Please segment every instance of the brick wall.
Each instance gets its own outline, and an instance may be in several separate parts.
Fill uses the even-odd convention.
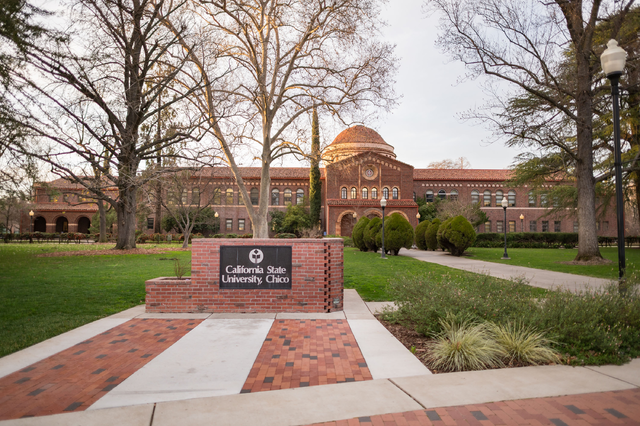
[[[341,311],[343,307],[343,240],[338,238],[325,239],[204,239],[194,240],[192,248],[191,279],[179,280],[164,277],[146,281],[146,312],[214,312],[218,313],[281,312],[326,312]],[[292,289],[219,289],[220,246],[292,246]]]

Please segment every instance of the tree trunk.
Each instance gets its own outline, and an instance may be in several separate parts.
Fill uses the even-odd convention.
[[[99,223],[99,243],[107,243],[106,230],[106,213],[104,203],[102,200],[98,200]]]
[[[161,221],[162,219],[162,183],[158,179],[156,190],[156,198],[155,213],[154,228],[153,232],[158,234],[162,233]]]
[[[131,249],[136,248],[135,240],[136,206],[136,196],[137,188],[130,184],[120,189],[119,194],[120,196],[116,206],[118,229],[118,238],[115,249]]]

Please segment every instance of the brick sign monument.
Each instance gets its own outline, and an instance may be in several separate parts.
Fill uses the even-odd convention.
[[[330,312],[343,310],[343,241],[339,238],[322,239],[198,239],[193,241],[191,277],[182,279],[163,277],[146,281],[146,311],[150,313],[222,312]]]

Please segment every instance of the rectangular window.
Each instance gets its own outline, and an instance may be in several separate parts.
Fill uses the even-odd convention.
[[[233,229],[233,219],[226,219],[226,230],[228,231],[232,231]]]
[[[579,226],[577,221],[574,221],[573,224],[573,231],[574,233],[578,233],[579,229]]]
[[[547,221],[542,221],[542,232],[549,232],[549,222]]]
[[[604,231],[608,231],[609,227],[609,223],[608,221],[604,221],[603,224],[603,229]]]
[[[554,232],[561,232],[561,221],[554,221]]]
[[[529,231],[532,232],[537,232],[537,221],[530,221],[529,224]]]
[[[504,232],[503,223],[503,221],[501,220],[497,221],[496,222],[496,232],[500,233]]]
[[[245,229],[245,219],[238,219],[238,230],[240,231],[244,231]]]
[[[199,188],[193,188],[192,191],[192,205],[196,205],[196,206],[200,205],[200,192]]]
[[[516,232],[516,222],[512,220],[511,219],[508,223],[509,227],[508,232]]]
[[[154,218],[147,218],[147,229],[153,229],[154,227]]]
[[[491,232],[491,221],[488,221],[484,223],[484,232]]]

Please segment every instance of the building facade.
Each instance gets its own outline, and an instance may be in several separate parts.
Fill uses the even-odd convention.
[[[481,232],[539,232],[577,232],[577,220],[573,210],[565,210],[564,214],[550,214],[550,200],[535,195],[527,185],[520,187],[509,187],[510,170],[454,169],[418,169],[397,159],[393,148],[375,131],[363,126],[354,126],[340,133],[323,153],[325,167],[321,169],[322,195],[321,228],[329,235],[350,235],[354,225],[360,217],[382,217],[380,198],[388,199],[385,214],[400,213],[415,227],[418,222],[416,197],[424,197],[428,203],[440,199],[457,200],[463,203],[480,203],[482,209],[487,215],[488,221],[477,229]],[[95,205],[81,201],[86,199],[80,187],[58,180],[49,184],[49,188],[55,186],[60,194],[52,198],[45,187],[36,189],[36,202],[34,206],[34,231],[53,232],[86,232],[91,217],[97,209]],[[213,209],[219,214],[221,234],[243,234],[252,232],[250,220],[244,202],[229,168],[210,168],[203,171],[207,185],[197,191],[197,197],[202,197],[201,191],[212,191]],[[288,203],[301,203],[309,194],[309,168],[272,167],[269,206],[271,211],[285,211]],[[260,167],[248,167],[239,169],[250,196],[247,204],[257,205],[260,182]],[[617,236],[614,207],[609,209],[598,221],[598,236]],[[149,232],[153,229],[155,217],[150,214],[146,223],[139,226]],[[545,186],[570,185],[571,182],[549,180]],[[508,198],[506,223],[501,205],[503,196]],[[196,199],[195,191],[183,195],[187,201]]]

